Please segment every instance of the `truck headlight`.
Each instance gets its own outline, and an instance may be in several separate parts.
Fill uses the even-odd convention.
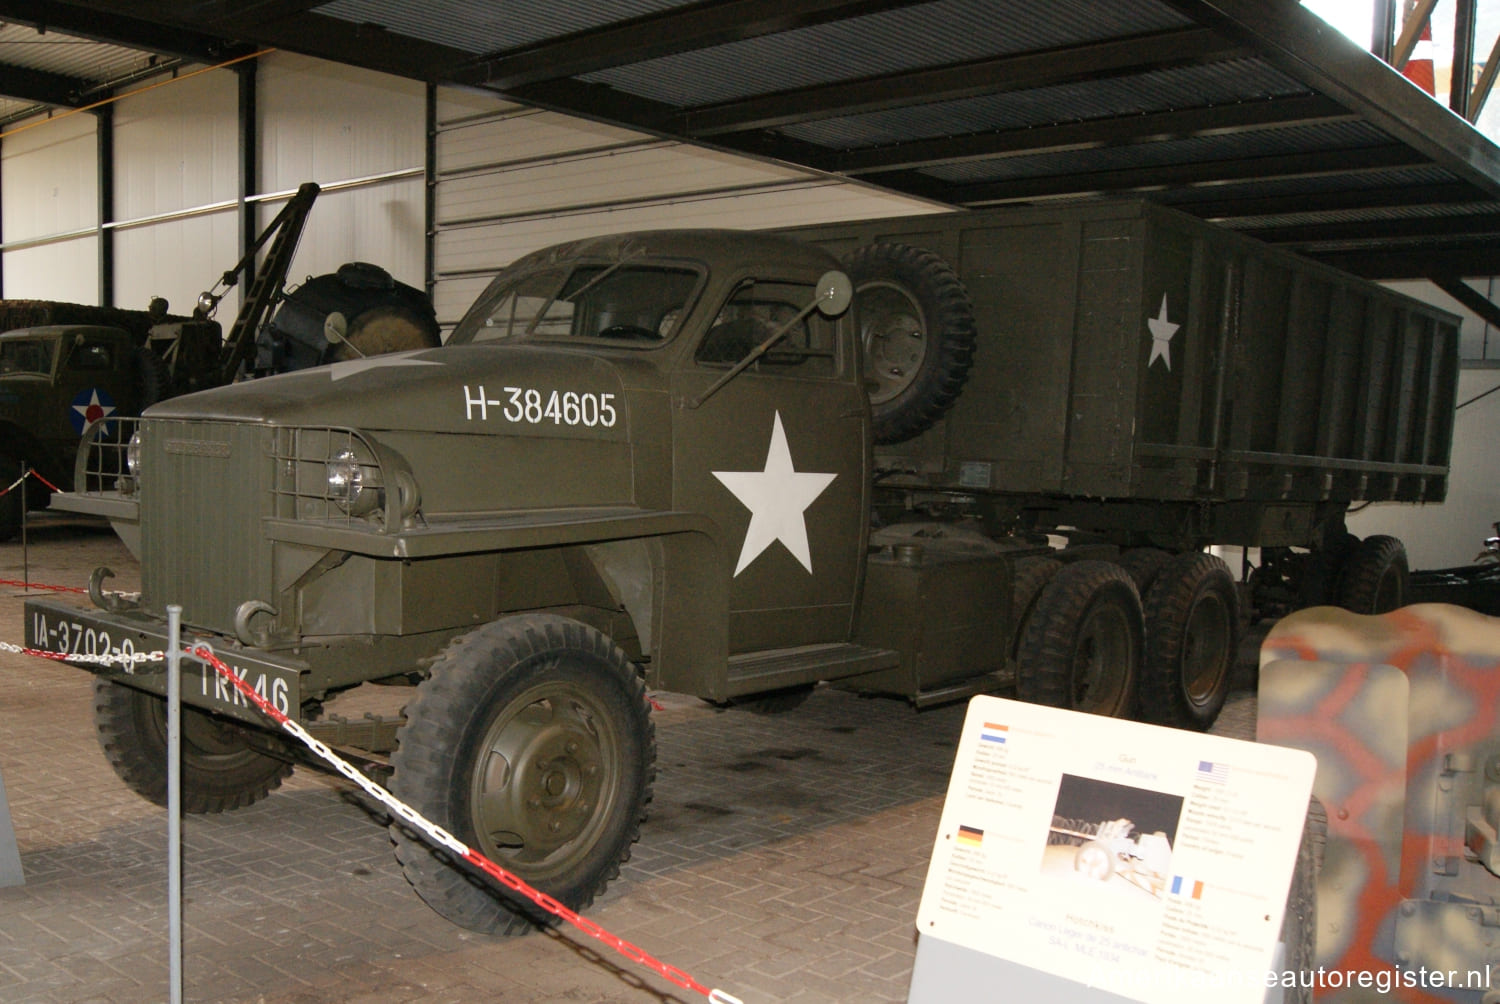
[[[126,447],[125,457],[128,474],[133,478],[138,478],[140,474],[142,454],[142,443],[140,431],[136,431],[132,435]]]
[[[382,490],[379,468],[371,463],[362,463],[352,449],[344,449],[333,459],[326,463],[328,495],[347,515],[362,516],[374,511],[380,505]]]

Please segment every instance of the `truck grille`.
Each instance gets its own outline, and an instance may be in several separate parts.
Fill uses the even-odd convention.
[[[142,600],[147,609],[158,611],[173,603],[182,605],[184,624],[220,632],[232,631],[234,610],[246,600],[259,599],[274,604],[271,576],[271,545],[263,538],[261,518],[270,514],[271,444],[275,430],[259,424],[146,419],[142,429],[141,524]]]

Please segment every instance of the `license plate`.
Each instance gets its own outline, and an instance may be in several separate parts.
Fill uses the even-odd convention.
[[[166,649],[165,631],[107,621],[89,612],[61,609],[38,602],[26,604],[26,642],[29,647],[59,654],[103,676],[163,695],[166,689],[165,662],[134,661],[137,656]],[[236,650],[216,650],[211,642],[185,633],[182,640],[185,648],[204,644],[259,696],[288,716],[297,719],[300,705],[300,673],[297,667],[275,664]],[[181,660],[181,692],[184,702],[269,728],[271,721],[238,689],[210,666],[189,657]]]

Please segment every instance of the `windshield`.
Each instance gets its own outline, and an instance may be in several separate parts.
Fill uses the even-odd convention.
[[[501,276],[477,301],[449,338],[449,344],[477,343],[528,338],[556,339],[587,338],[645,347],[669,340],[687,311],[702,279],[701,271],[688,267],[617,262],[552,267],[513,277]]]
[[[0,339],[0,374],[9,373],[32,373],[46,375],[51,375],[56,347],[58,343],[56,339]]]

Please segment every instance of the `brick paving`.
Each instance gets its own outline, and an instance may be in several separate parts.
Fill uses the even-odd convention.
[[[623,873],[588,913],[595,922],[744,1002],[904,1001],[915,947],[913,923],[963,712],[962,704],[917,713],[903,703],[821,690],[796,712],[767,718],[668,695],[658,716],[659,773],[650,818]],[[437,917],[410,891],[394,861],[383,821],[348,782],[301,768],[270,799],[232,814],[188,817],[184,825],[185,1000],[266,1004],[374,1004],[378,1002],[666,1002],[699,1000],[570,929],[505,940],[463,932]],[[135,1004],[167,999],[166,814],[128,791],[109,768],[94,738],[86,672],[0,652],[0,768],[11,806],[27,884],[0,890],[0,1002]],[[107,563],[119,573],[112,586],[132,588],[135,564],[106,532],[46,518],[30,546],[32,581],[81,585],[94,565]],[[1253,735],[1253,699],[1236,694],[1215,732]],[[0,592],[0,640],[20,643],[22,596]],[[0,544],[0,578],[21,578],[20,547]]]

